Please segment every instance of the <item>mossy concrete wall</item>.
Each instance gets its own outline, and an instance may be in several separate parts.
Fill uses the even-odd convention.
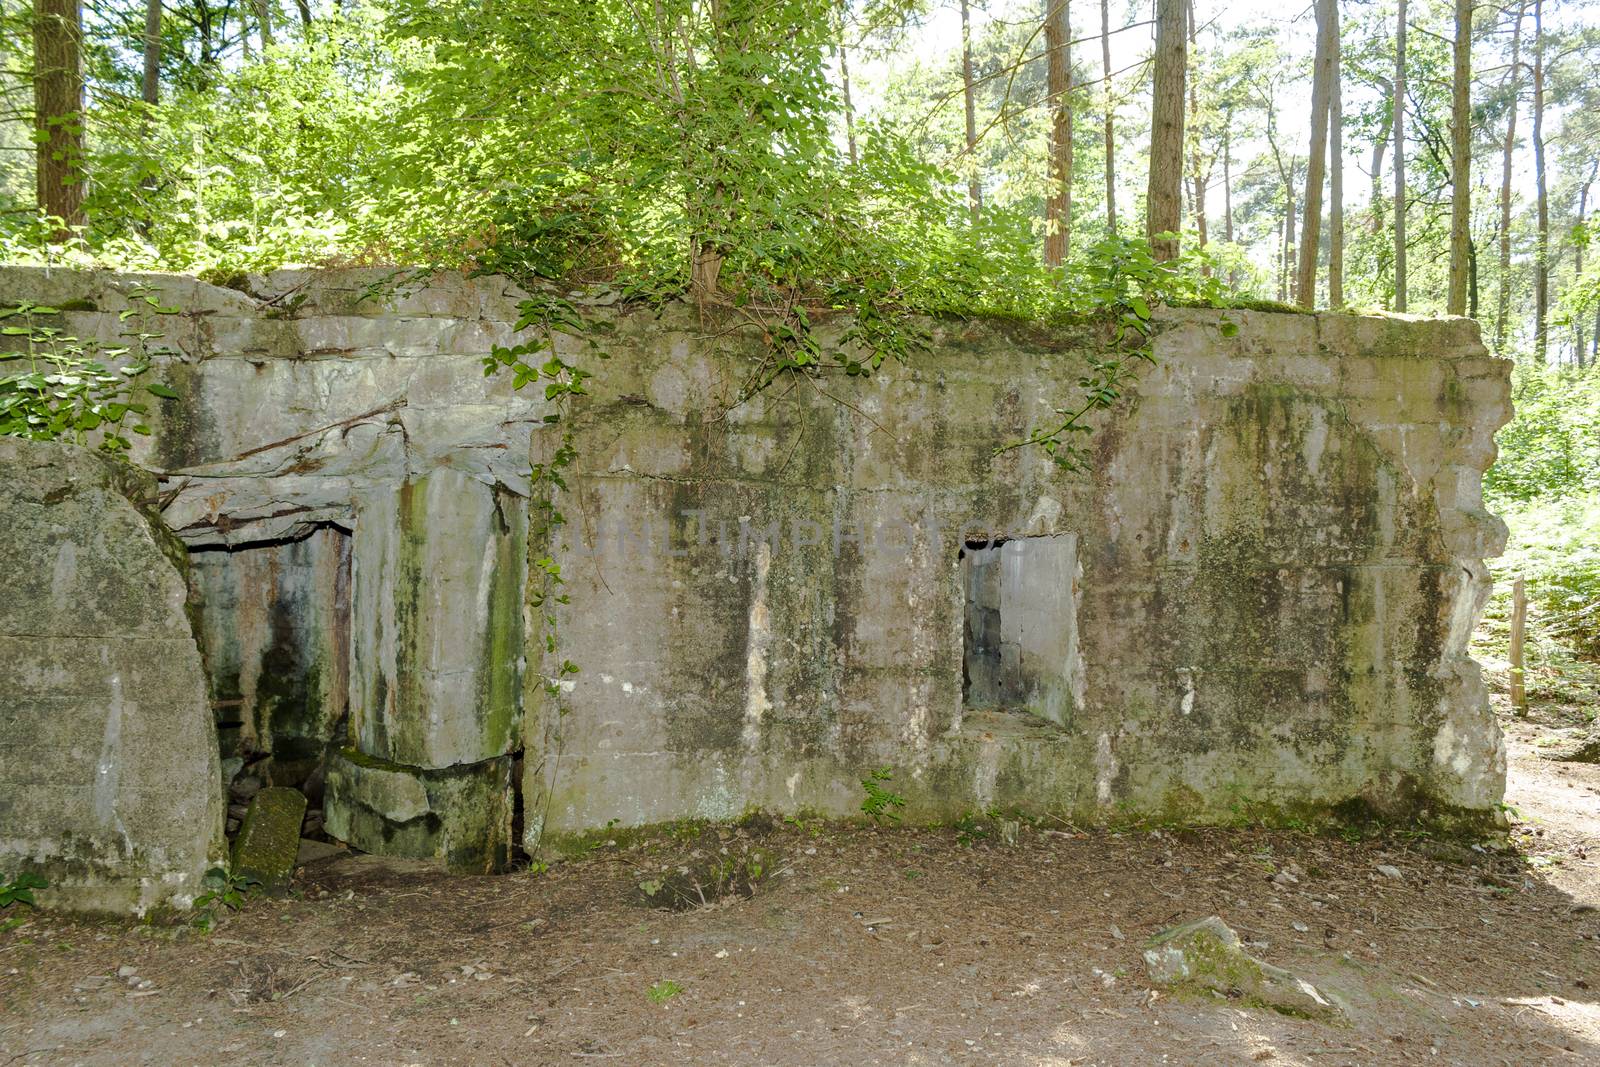
[[[223,808],[216,742],[199,651],[187,615],[182,549],[154,516],[155,480],[81,447],[0,437],[0,549],[5,575],[0,603],[0,882],[28,871],[50,883],[37,894],[40,904],[83,911],[142,914],[163,906],[186,907],[201,890],[204,871],[223,854]]]
[[[1229,312],[1238,334],[1223,337],[1219,312],[1178,310],[1163,314],[1154,367],[1090,438],[1091,475],[1063,474],[1037,449],[993,454],[1068,402],[1090,334],[976,323],[938,323],[931,352],[860,382],[781,386],[737,403],[761,347],[685,315],[623,318],[582,423],[572,501],[558,554],[573,602],[559,613],[562,650],[584,666],[559,704],[530,719],[531,793],[551,790],[551,827],[569,829],[697,815],[729,818],[750,807],[855,811],[864,772],[887,764],[916,819],[1007,806],[1089,821],[1270,819],[1351,805],[1399,816],[1491,816],[1503,792],[1504,753],[1466,642],[1489,581],[1480,559],[1500,552],[1505,528],[1482,508],[1479,477],[1494,457],[1493,434],[1509,415],[1508,363],[1487,357],[1473,322]],[[961,548],[976,535],[1076,537],[1071,700],[1034,716],[964,703]]]
[[[521,750],[527,835],[766,809],[855,813],[865,773],[889,765],[912,820],[1005,806],[1093,821],[1266,819],[1353,804],[1399,816],[1492,818],[1503,789],[1504,753],[1466,642],[1505,530],[1481,505],[1480,480],[1509,409],[1508,363],[1488,357],[1471,321],[1187,310],[1162,312],[1154,367],[1088,437],[1092,472],[1066,474],[1035,449],[993,454],[1068,403],[1095,332],[976,322],[934,322],[931,350],[864,380],[781,381],[753,397],[744,392],[771,352],[729,314],[591,308],[605,361],[578,340],[562,346],[596,376],[574,422],[578,457],[559,505],[568,520],[549,544],[528,543],[528,469],[556,446],[543,396],[481,372],[491,345],[513,341],[519,291],[503,279],[421,278],[371,270],[253,275],[223,289],[184,278],[150,279],[176,307],[158,374],[176,389],[138,458],[162,474],[168,523],[193,547],[266,545],[331,525],[351,532],[349,715],[339,735],[346,795],[385,796],[354,781],[365,772],[497,782],[504,759]],[[963,686],[966,542],[996,537],[1070,540],[1074,557],[1036,580],[1074,583],[1063,595],[1023,599],[1070,606],[1058,632],[1018,636],[1017,647],[1060,650],[1067,663],[1037,665],[1039,707],[992,707]],[[61,324],[78,335],[114,337],[133,278],[5,271],[18,295],[71,306]],[[539,612],[526,608],[527,559],[550,552],[568,580],[551,653]],[[470,795],[484,842],[504,842],[506,794],[433,789],[428,799]],[[581,666],[552,701],[543,688],[564,658]],[[367,838],[414,841],[415,827],[391,826]],[[842,324],[821,326],[825,347],[837,344]]]

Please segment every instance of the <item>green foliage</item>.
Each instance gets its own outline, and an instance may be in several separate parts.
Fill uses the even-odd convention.
[[[15,904],[22,904],[30,907],[35,906],[36,902],[32,890],[48,888],[48,881],[35,873],[23,872],[10,881],[0,881],[0,911],[8,908]]]
[[[875,822],[898,822],[901,817],[899,813],[908,803],[904,797],[886,788],[883,783],[890,782],[894,776],[890,767],[881,767],[871,772],[861,783],[866,795],[860,806],[860,810]]]
[[[1501,595],[1507,595],[1510,579],[1519,575],[1525,578],[1530,598],[1542,609],[1537,629],[1544,638],[1561,641],[1588,658],[1600,659],[1600,491],[1586,494],[1509,505],[1504,516],[1513,533],[1504,556],[1492,564]]]
[[[674,980],[667,979],[655,982],[647,990],[646,994],[651,1003],[662,1004],[682,992],[682,986]]]
[[[140,434],[151,433],[143,418],[149,411],[148,396],[171,399],[177,395],[165,384],[141,382],[155,353],[152,344],[160,335],[142,329],[147,314],[171,314],[177,309],[163,307],[153,292],[142,288],[134,294],[134,306],[120,314],[121,322],[133,324],[122,335],[127,344],[104,348],[95,340],[84,341],[66,333],[59,324],[62,309],[29,303],[0,307],[0,336],[10,343],[0,354],[0,368],[11,371],[0,377],[0,434],[43,440],[67,440],[77,444],[93,443],[102,451],[121,454],[131,446],[124,429]]]
[[[1485,477],[1485,492],[1491,503],[1525,502],[1544,497],[1557,498],[1600,491],[1600,372],[1540,367],[1520,362],[1513,374],[1514,419],[1497,434],[1499,456]]]
[[[238,911],[243,907],[252,888],[259,885],[259,880],[246,875],[235,874],[223,867],[213,867],[205,873],[202,884],[205,890],[194,898],[195,913],[192,924],[208,933],[214,928],[223,913]]]

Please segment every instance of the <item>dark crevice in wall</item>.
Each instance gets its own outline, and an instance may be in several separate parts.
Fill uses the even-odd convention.
[[[259,541],[228,547],[198,547],[190,550],[189,580],[197,631],[211,691],[225,786],[230,791],[230,829],[240,820],[243,805],[263,786],[284,786],[302,790],[309,800],[307,831],[313,837],[320,832],[322,795],[327,757],[346,730],[350,643],[351,534],[339,525],[321,524],[300,537]]]

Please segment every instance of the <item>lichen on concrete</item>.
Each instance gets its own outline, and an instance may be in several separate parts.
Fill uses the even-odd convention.
[[[597,373],[571,421],[551,429],[543,397],[482,374],[482,356],[513,338],[519,289],[502,278],[411,277],[395,288],[384,271],[347,270],[250,276],[228,291],[175,279],[174,355],[156,368],[180,392],[136,457],[161,470],[165,518],[193,549],[284,542],[333,525],[351,537],[347,752],[330,775],[329,824],[375,848],[441,855],[453,814],[500,846],[500,785],[443,794],[440,781],[498,782],[521,751],[528,837],[766,810],[855,814],[864,772],[890,765],[913,822],[998,806],[1092,822],[1228,822],[1362,810],[1384,818],[1483,825],[1498,818],[1505,756],[1467,641],[1506,531],[1483,507],[1480,482],[1509,409],[1509,364],[1486,354],[1473,323],[1249,310],[1222,313],[1193,308],[1162,310],[1155,359],[1122,405],[1097,417],[1083,443],[1094,462],[1087,477],[1064,473],[1038,450],[994,451],[1042,424],[1070,395],[1085,352],[1107,342],[1096,326],[931,321],[931,349],[849,385],[848,404],[808,387],[743,395],[752,371],[769,353],[759,335],[672,305],[651,313],[605,310],[607,361],[566,340],[562,351]],[[1042,655],[1017,706],[985,707],[963,683],[966,594],[959,555],[968,535],[1070,540],[1072,564],[1017,579],[1073,619],[1035,610],[1010,644]],[[5,271],[17,293],[83,301],[71,324],[103,333],[127,298],[119,275]],[[545,542],[528,544],[528,468],[571,428],[578,455],[557,504],[569,520]],[[526,601],[527,560],[551,555],[571,602],[555,605],[554,649]],[[551,700],[544,689],[565,659],[582,667]],[[837,347],[848,324],[818,317],[819,343]]]
[[[200,890],[204,871],[224,853],[217,747],[201,660],[187,614],[185,578],[174,562],[184,555],[147,507],[155,492],[154,480],[103,456],[72,445],[0,437],[0,555],[6,566],[6,595],[0,599],[0,871],[40,874],[50,885],[38,893],[40,904],[82,911],[140,913],[167,906],[186,907]]]

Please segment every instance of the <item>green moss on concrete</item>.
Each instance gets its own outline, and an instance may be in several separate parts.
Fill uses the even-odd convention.
[[[269,787],[258,792],[250,804],[233,847],[232,869],[235,876],[253,879],[268,893],[278,894],[288,890],[293,875],[307,803],[306,797],[296,789]]]

